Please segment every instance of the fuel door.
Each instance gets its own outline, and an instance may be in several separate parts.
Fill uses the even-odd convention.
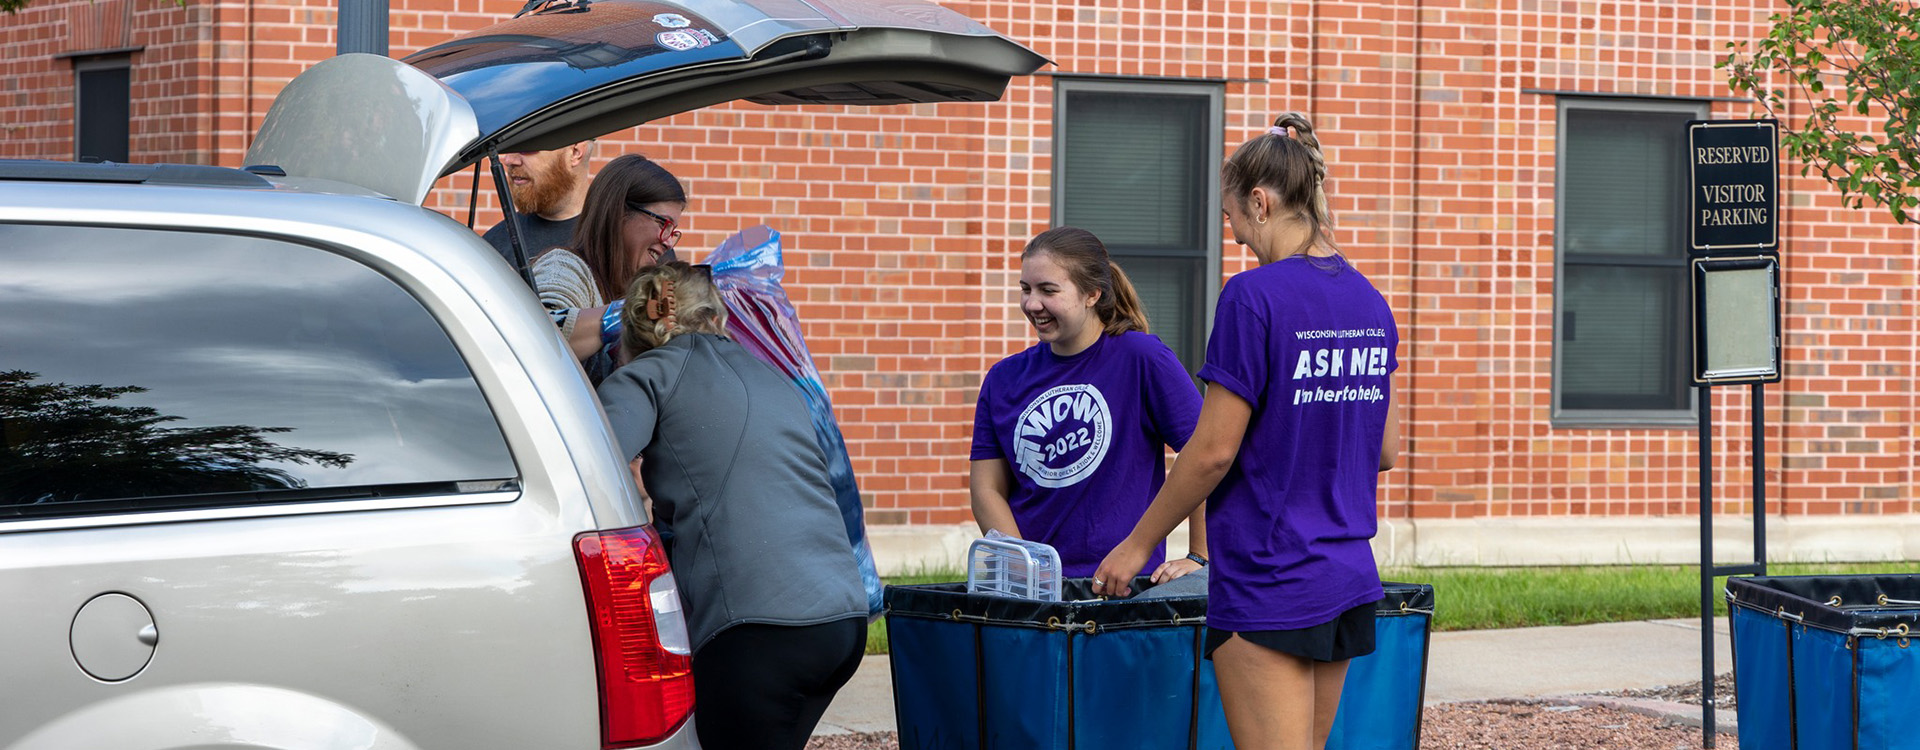
[[[124,681],[140,673],[151,660],[158,642],[157,627],[150,612],[141,602],[124,593],[107,593],[96,596],[80,608],[73,621],[70,632],[70,648],[79,667],[94,678],[108,682]]]

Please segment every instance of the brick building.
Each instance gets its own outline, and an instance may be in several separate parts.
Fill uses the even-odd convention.
[[[1760,37],[1778,4],[1764,0],[1329,0],[1124,3],[981,0],[943,3],[1030,45],[1055,64],[1013,84],[1002,102],[873,108],[712,107],[606,137],[598,156],[645,152],[687,180],[693,196],[683,248],[708,248],[736,227],[765,221],[785,233],[792,291],[836,404],[875,523],[906,557],[954,540],[969,517],[965,483],[974,391],[989,364],[1031,342],[1016,308],[1017,252],[1027,238],[1056,222],[1083,225],[1105,237],[1147,296],[1157,331],[1196,367],[1212,294],[1252,258],[1223,237],[1214,174],[1220,159],[1287,109],[1314,119],[1331,165],[1330,187],[1342,250],[1385,292],[1401,323],[1402,461],[1381,489],[1382,559],[1429,564],[1696,560],[1697,408],[1689,387],[1677,138],[1685,119],[1750,117],[1713,66],[1727,42]],[[1786,380],[1765,390],[1766,464],[1776,557],[1920,559],[1915,508],[1916,259],[1920,233],[1871,210],[1846,210],[1822,181],[1782,169]],[[89,156],[236,165],[274,96],[292,75],[334,52],[335,0],[40,0],[0,24],[0,158]],[[517,12],[519,0],[392,0],[391,49],[399,57]],[[1735,521],[1750,514],[1750,391],[1728,387],[1715,391],[1718,512]],[[446,178],[427,203],[464,220],[472,176]],[[1737,523],[1722,530],[1724,560],[1744,556]],[[478,227],[495,222],[486,183]]]

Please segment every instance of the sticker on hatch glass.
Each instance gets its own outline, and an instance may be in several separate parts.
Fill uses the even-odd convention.
[[[710,46],[712,42],[705,36],[682,30],[659,32],[655,39],[659,46],[679,51],[683,51]]]
[[[656,15],[652,19],[653,23],[664,28],[671,29],[676,29],[685,28],[691,25],[691,21],[684,16],[676,13],[661,13]]]

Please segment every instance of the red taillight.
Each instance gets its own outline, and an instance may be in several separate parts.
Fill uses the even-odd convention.
[[[681,727],[691,715],[694,702],[693,678],[682,616],[661,541],[651,526],[584,534],[576,538],[576,550],[588,596],[599,673],[603,747],[617,748],[661,742]]]

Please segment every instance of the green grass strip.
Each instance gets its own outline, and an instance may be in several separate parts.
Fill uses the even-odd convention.
[[[1695,566],[1592,566],[1584,567],[1472,568],[1423,568],[1383,570],[1383,577],[1393,580],[1431,584],[1435,587],[1436,614],[1433,626],[1436,631],[1493,629],[1695,617],[1700,616],[1700,569]],[[1769,564],[1770,575],[1843,575],[1920,572],[1920,562],[1843,564]],[[1717,615],[1725,615],[1725,577],[1716,577],[1712,590]]]

